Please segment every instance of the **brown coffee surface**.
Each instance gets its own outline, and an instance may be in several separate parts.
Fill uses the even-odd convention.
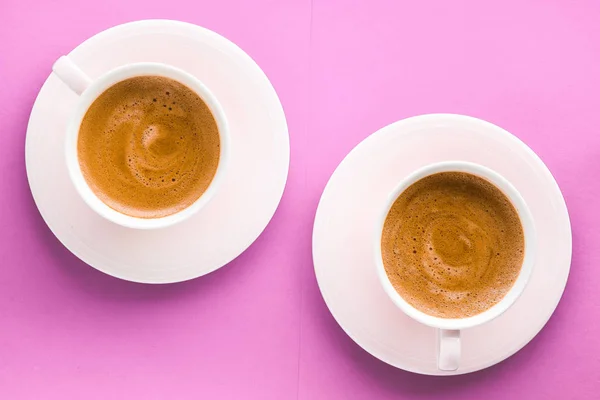
[[[130,216],[142,218],[156,218],[170,215],[186,208],[196,201],[208,187],[215,175],[220,160],[220,137],[216,122],[209,108],[199,96],[185,85],[168,78],[156,76],[142,76],[128,79],[118,83],[108,89],[97,98],[88,110],[81,123],[78,142],[78,156],[82,172],[88,184],[96,195],[106,204],[115,210]]]
[[[519,275],[524,257],[524,233],[518,214],[508,198],[495,186],[482,178],[463,172],[444,172],[425,177],[412,185],[401,194],[394,203],[385,220],[381,242],[383,263],[388,277],[396,291],[411,305],[424,313],[441,318],[462,318],[476,315],[488,309],[500,301],[512,287]]]

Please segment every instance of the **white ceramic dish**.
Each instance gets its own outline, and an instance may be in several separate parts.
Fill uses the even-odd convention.
[[[327,184],[318,207],[313,234],[313,255],[317,279],[323,296],[334,317],[348,335],[369,353],[390,364],[409,371],[433,375],[453,375],[476,371],[500,362],[522,348],[541,330],[557,306],[567,281],[571,257],[571,232],[568,214],[563,197],[551,174],[535,153],[513,135],[494,125],[474,118],[447,114],[432,114],[407,119],[385,127],[363,141],[342,161]],[[373,239],[381,211],[389,201],[389,196],[402,180],[416,170],[427,165],[452,160],[458,160],[476,163],[494,170],[510,181],[522,196],[530,209],[537,234],[537,249],[535,263],[528,285],[512,307],[495,319],[482,325],[461,331],[461,359],[457,371],[438,370],[436,342],[438,330],[413,320],[399,309],[386,294],[379,280],[374,260]]]
[[[162,20],[150,20],[124,24],[100,33],[85,41],[70,53],[69,57],[92,79],[123,64],[143,62],[158,62],[181,68],[206,83],[219,101],[228,119],[231,145],[227,170],[218,192],[209,203],[189,219],[164,229],[139,231],[119,226],[102,218],[88,207],[77,193],[69,177],[65,161],[64,146],[68,120],[78,100],[77,96],[53,74],[48,77],[35,102],[28,126],[26,144],[26,163],[29,182],[36,203],[46,223],[62,243],[83,261],[108,274],[127,280],[146,283],[169,283],[191,279],[208,273],[228,263],[248,248],[264,229],[274,214],[284,190],[289,164],[289,138],[284,113],[276,93],[265,75],[252,59],[232,42],[209,30],[187,23]]]

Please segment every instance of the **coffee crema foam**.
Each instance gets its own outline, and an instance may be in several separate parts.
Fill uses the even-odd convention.
[[[411,305],[424,313],[440,318],[462,318],[476,315],[490,308],[501,300],[513,286],[520,272],[524,256],[524,233],[518,214],[508,198],[496,186],[481,178],[464,172],[445,172],[428,176],[418,181],[405,190],[394,203],[385,220],[381,241],[382,257],[386,273],[396,291]]]
[[[186,208],[196,201],[209,186],[216,172],[220,158],[220,137],[216,122],[209,108],[196,93],[184,85],[171,79],[157,76],[141,76],[125,80],[114,85],[101,94],[89,108],[81,123],[78,141],[78,154],[80,166],[86,181],[96,195],[106,204],[117,211],[130,216],[142,218],[156,218],[171,215]]]

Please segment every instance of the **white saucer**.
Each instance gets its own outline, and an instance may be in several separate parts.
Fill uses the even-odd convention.
[[[147,283],[165,283],[183,281],[206,274],[228,263],[248,248],[264,229],[272,217],[282,196],[287,177],[290,153],[288,132],[284,113],[276,93],[264,73],[249,56],[234,44],[216,33],[188,23],[160,20],[150,20],[124,24],[100,33],[81,44],[68,55],[91,79],[119,65],[134,62],[150,61],[167,63],[190,72],[206,84],[220,101],[230,121],[231,139],[231,163],[220,190],[206,207],[191,219],[173,227],[154,231],[138,231],[120,227],[101,218],[87,207],[76,192],[67,174],[64,151],[64,140],[67,120],[76,102],[76,95],[53,74],[48,77],[35,102],[28,125],[26,145],[26,163],[29,182],[36,203],[46,223],[63,244],[80,259],[101,271],[122,279]]]
[[[440,114],[410,118],[385,127],[363,141],[342,161],[327,184],[319,204],[313,232],[313,257],[319,287],[330,311],[347,334],[358,344],[374,356],[396,367],[417,373],[433,375],[456,375],[480,370],[506,359],[527,344],[543,327],[557,306],[567,281],[571,258],[571,232],[569,218],[564,199],[552,175],[540,159],[522,142],[499,127],[473,118]],[[372,245],[376,219],[388,196],[400,180],[415,169],[431,163],[448,160],[462,160],[475,162],[494,169],[512,182],[526,200],[532,212],[538,234],[538,256],[532,277],[524,293],[510,310],[490,323],[461,332],[463,350],[459,370],[451,372],[439,371],[436,366],[436,330],[416,322],[399,310],[386,295],[377,278]]]

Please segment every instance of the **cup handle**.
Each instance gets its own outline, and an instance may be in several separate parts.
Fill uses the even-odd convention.
[[[461,351],[460,330],[452,330],[438,329],[438,369],[444,371],[456,371],[459,366]]]
[[[74,92],[78,95],[81,95],[86,88],[91,84],[92,80],[67,56],[61,56],[54,64],[52,67],[53,72]]]

